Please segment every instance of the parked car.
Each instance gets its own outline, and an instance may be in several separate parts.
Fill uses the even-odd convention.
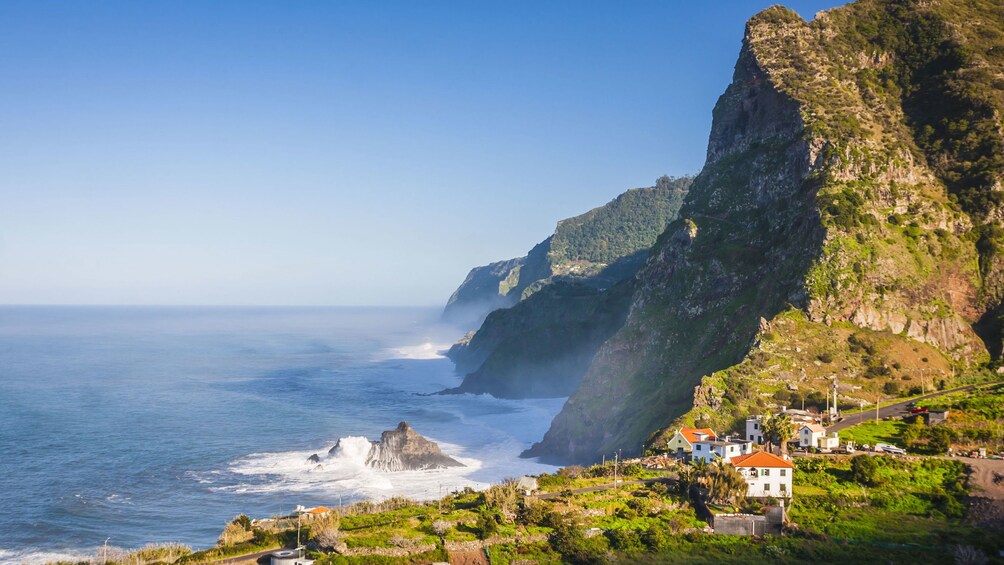
[[[904,455],[906,454],[906,450],[902,448],[890,444],[878,443],[875,446],[875,452],[884,452],[893,454]]]
[[[928,407],[913,407],[910,411],[910,413],[915,414],[926,413],[930,410],[929,409]]]

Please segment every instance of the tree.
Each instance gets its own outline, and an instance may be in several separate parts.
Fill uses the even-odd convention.
[[[879,466],[877,459],[872,456],[863,454],[855,456],[851,460],[851,476],[854,481],[860,484],[870,486],[875,486],[879,484],[877,473]]]
[[[792,437],[792,425],[791,418],[785,412],[777,415],[766,417],[762,424],[764,439],[768,446],[768,451],[772,451],[771,446],[776,445],[779,447],[782,454],[786,453],[787,445],[787,440]]]
[[[748,485],[745,479],[737,469],[720,458],[712,465],[708,467],[707,476],[707,486],[709,498],[712,502],[735,504],[748,493]]]
[[[479,539],[484,540],[488,539],[498,531],[499,522],[497,513],[483,507],[478,514],[474,527],[475,533]]]
[[[518,481],[513,478],[506,478],[500,484],[495,485],[484,491],[481,496],[484,504],[488,509],[498,512],[506,523],[511,523],[515,520],[518,500],[519,496]]]

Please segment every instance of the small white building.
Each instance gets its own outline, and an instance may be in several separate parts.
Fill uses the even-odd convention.
[[[799,447],[805,449],[819,447],[819,439],[826,436],[825,428],[819,424],[809,423],[805,423],[799,429]]]
[[[535,477],[523,476],[517,481],[517,489],[526,496],[532,496],[539,488],[538,482]]]
[[[817,440],[817,447],[821,450],[828,452],[839,448],[839,437],[836,431],[827,435],[824,435]]]
[[[718,439],[714,431],[709,428],[703,428],[681,427],[668,441],[666,445],[666,450],[672,454],[677,454],[692,453],[694,443],[708,439],[714,440]]]
[[[762,416],[758,415],[746,419],[745,434],[745,439],[752,442],[757,445],[764,445],[763,426],[763,420]]]
[[[742,455],[751,453],[753,450],[753,444],[748,440],[741,439],[735,440],[727,437],[723,440],[712,440],[708,439],[694,443],[692,455],[692,461],[701,461],[709,464],[713,462],[717,459],[722,459],[726,462],[730,462],[732,458]]]
[[[752,453],[733,458],[731,462],[744,478],[748,485],[747,497],[760,498],[772,497],[777,498],[790,498],[792,494],[792,478],[794,470],[793,464],[785,459],[762,451]]]

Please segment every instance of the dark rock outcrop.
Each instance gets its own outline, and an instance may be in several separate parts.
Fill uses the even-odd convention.
[[[453,467],[463,467],[463,464],[442,453],[438,445],[419,434],[406,422],[401,422],[396,429],[383,432],[379,442],[374,442],[366,461],[368,466],[385,471],[399,471],[439,469]]]

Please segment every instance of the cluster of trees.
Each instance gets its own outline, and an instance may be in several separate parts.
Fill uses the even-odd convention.
[[[584,261],[609,264],[621,258],[651,246],[669,222],[675,219],[692,182],[692,177],[674,177],[664,176],[658,179],[654,189],[628,191],[607,205],[562,222],[558,225],[550,244],[550,259],[556,263],[567,261]]]

